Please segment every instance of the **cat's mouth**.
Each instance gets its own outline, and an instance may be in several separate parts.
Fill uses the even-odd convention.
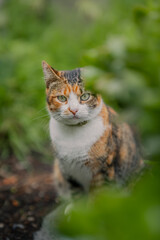
[[[71,118],[74,119],[79,119],[79,117],[75,115]]]
[[[75,115],[71,115],[67,116],[64,117],[63,115],[63,117],[66,119],[74,120],[81,119],[79,116]]]

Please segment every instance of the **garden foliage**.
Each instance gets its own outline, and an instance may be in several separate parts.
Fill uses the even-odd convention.
[[[140,133],[145,154],[145,159],[159,162],[160,152],[159,144],[160,140],[160,33],[160,2],[156,0],[76,0],[56,0],[27,0],[0,0],[0,158],[4,159],[12,155],[25,162],[28,155],[34,152],[42,154],[44,160],[52,154],[49,148],[50,142],[49,138],[48,125],[49,118],[45,106],[45,86],[40,61],[45,60],[58,70],[68,70],[78,67],[89,66],[88,75],[85,85],[91,90],[101,93],[105,102],[119,112],[121,116],[131,124],[136,125]],[[160,235],[159,174],[158,164],[155,169],[144,176],[133,191],[122,191],[105,190],[89,199],[77,203],[76,207],[71,213],[70,222],[64,217],[60,222],[60,228],[63,234],[76,237],[80,235],[87,236],[95,236],[99,239],[159,239]]]

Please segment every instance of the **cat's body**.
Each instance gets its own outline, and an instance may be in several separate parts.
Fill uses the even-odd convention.
[[[89,190],[90,183],[92,178],[92,174],[91,170],[86,165],[89,160],[90,156],[89,157],[89,152],[91,148],[99,139],[103,135],[105,128],[103,121],[99,115],[88,123],[82,126],[66,126],[61,124],[57,122],[52,118],[50,121],[50,131],[52,142],[55,147],[57,153],[57,157],[59,160],[59,164],[65,178],[71,178],[77,182],[82,185],[85,190]]]
[[[47,63],[43,62],[43,67],[47,88],[46,90],[48,107],[51,118],[50,121],[50,134],[53,146],[56,156],[54,167],[54,182],[59,193],[68,196],[72,187],[79,188],[87,192],[92,188],[101,185],[106,181],[122,182],[128,179],[131,174],[139,170],[143,164],[134,134],[128,125],[124,123],[120,123],[116,121],[117,115],[112,109],[104,104],[101,97],[84,91],[80,70],[78,69],[71,71],[64,72],[64,71],[59,72],[50,67]]]

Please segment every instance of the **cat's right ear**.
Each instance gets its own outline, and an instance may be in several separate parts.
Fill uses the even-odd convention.
[[[58,74],[58,71],[52,68],[47,62],[43,61],[42,60],[42,65],[44,76],[45,81],[46,83],[46,87],[49,88],[49,86],[52,82],[56,82],[61,80]]]

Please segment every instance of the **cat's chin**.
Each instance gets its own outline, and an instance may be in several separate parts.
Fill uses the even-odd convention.
[[[85,119],[83,119],[75,116],[71,118],[61,118],[57,119],[53,117],[54,119],[60,123],[62,123],[62,124],[70,126],[83,125],[84,121],[85,123],[89,120]]]
[[[84,120],[77,118],[74,118],[70,119],[64,119],[60,121],[62,123],[66,125],[75,126],[80,124],[84,122]]]

